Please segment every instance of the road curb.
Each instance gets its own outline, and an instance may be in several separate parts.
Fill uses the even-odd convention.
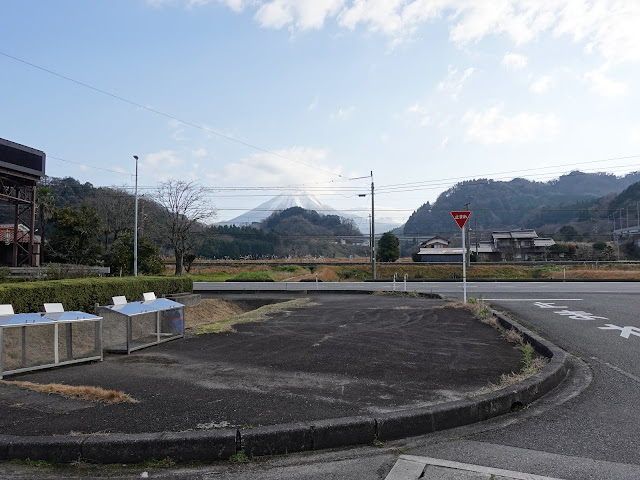
[[[234,454],[241,452],[250,457],[335,448],[416,436],[474,423],[517,410],[543,396],[561,383],[567,374],[569,354],[499,312],[491,310],[503,328],[516,330],[541,354],[551,359],[541,372],[509,388],[458,401],[373,416],[348,417],[234,430],[221,430],[201,432],[188,432],[59,436],[20,436],[0,435],[0,460],[27,459],[66,463],[83,460],[101,463],[138,463],[146,460],[170,458],[177,462],[228,460]]]

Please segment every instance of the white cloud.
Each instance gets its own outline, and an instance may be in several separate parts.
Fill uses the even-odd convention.
[[[258,153],[226,165],[225,169],[224,182],[233,185],[258,185],[263,186],[302,185],[310,183],[310,172],[313,172],[313,183],[320,183],[335,180],[337,175],[341,174],[341,168],[332,168],[327,165],[327,150],[301,147],[294,147],[275,151],[278,156],[265,153]]]
[[[407,108],[407,111],[410,115],[418,117],[420,126],[424,127],[428,126],[431,120],[426,109],[417,103],[412,105]]]
[[[243,11],[245,7],[248,2],[244,0],[217,0],[221,3],[229,7],[234,11],[239,13],[239,12]],[[202,1],[206,2],[210,0],[190,0],[192,3]]]
[[[338,18],[340,25],[353,30],[360,24],[367,24],[370,31],[378,31],[388,35],[397,35],[402,33],[406,28],[405,22],[402,17],[402,7],[406,2],[399,0],[355,0],[353,5],[342,10]]]
[[[169,150],[163,150],[145,155],[140,163],[140,168],[158,180],[163,181],[174,176],[179,173],[181,173],[176,170],[184,164],[183,160],[178,155],[176,152]],[[185,175],[179,175],[182,177]]]
[[[266,0],[259,2],[252,0],[216,0],[238,11],[250,5],[259,5],[255,18],[262,27],[279,29],[287,27],[305,30],[322,28],[328,18],[335,17],[339,25],[352,30],[362,26],[373,32],[379,32],[390,37],[390,43],[395,44],[412,35],[422,24],[442,18],[449,25],[450,40],[461,46],[481,40],[486,37],[507,35],[518,46],[534,40],[544,34],[556,36],[569,36],[574,42],[584,44],[585,54],[599,52],[606,62],[620,63],[640,61],[640,14],[640,2],[633,0],[504,0],[481,1],[477,0]],[[196,6],[213,0],[179,0],[187,5]],[[173,0],[146,0],[153,5],[161,5]]]
[[[603,69],[599,69],[585,74],[584,79],[590,83],[591,91],[599,95],[607,97],[619,97],[624,96],[627,92],[627,85],[608,77]]]
[[[632,143],[640,143],[640,125],[636,126],[637,127],[632,128],[630,133],[629,138]]]
[[[207,150],[203,148],[198,148],[200,149],[196,149],[191,152],[192,156],[196,158],[201,158],[206,156],[207,154]]]
[[[501,104],[481,112],[473,110],[466,113],[462,119],[462,123],[466,126],[465,141],[475,141],[487,145],[495,145],[507,143],[529,143],[544,140],[553,136],[558,132],[559,124],[557,117],[553,114],[522,113],[512,116],[503,115],[504,106]]]
[[[185,136],[184,135],[185,131],[184,124],[177,120],[172,119],[168,123],[169,127],[172,129],[171,136],[172,139],[179,142],[185,140]]]
[[[325,19],[329,16],[334,16],[340,11],[344,4],[344,0],[273,0],[262,3],[255,15],[255,18],[262,27],[279,29],[288,26],[293,26],[300,30],[321,29],[324,25]]]
[[[553,32],[558,35],[565,34],[572,36],[575,42],[585,42],[585,53],[591,53],[597,50],[608,61],[612,63],[640,62],[640,30],[638,26],[640,22],[640,2],[633,0],[595,0],[590,2],[573,0],[565,0],[563,9]]]
[[[154,7],[158,7],[175,4],[182,4],[188,8],[197,8],[214,2],[219,3],[231,9],[236,12],[241,12],[249,2],[246,0],[146,0],[146,3]]]
[[[330,116],[331,120],[347,120],[352,114],[355,110],[355,106],[349,106],[351,107],[344,108],[340,107],[337,113],[332,113]]]
[[[543,75],[533,82],[531,86],[531,91],[537,94],[543,94],[547,92],[551,87],[553,82],[553,78],[547,75]]]
[[[457,100],[458,96],[467,80],[472,76],[474,70],[471,66],[459,74],[458,70],[450,65],[448,68],[448,72],[447,77],[438,84],[437,89],[440,91],[449,93],[454,100]]]
[[[502,61],[502,65],[508,68],[516,70],[521,69],[527,66],[528,60],[526,56],[520,54],[508,53],[504,55]]]
[[[316,96],[313,102],[308,106],[308,110],[311,111],[315,110],[317,108],[319,101],[318,97]]]

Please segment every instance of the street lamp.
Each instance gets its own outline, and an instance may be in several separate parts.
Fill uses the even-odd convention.
[[[136,162],[135,179],[135,195],[134,218],[134,252],[133,275],[137,277],[138,271],[137,273],[138,254],[138,155],[133,156]]]

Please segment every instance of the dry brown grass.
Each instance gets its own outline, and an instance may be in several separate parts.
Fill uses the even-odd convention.
[[[68,398],[73,398],[113,404],[118,403],[137,403],[138,401],[122,391],[108,390],[99,387],[87,386],[73,386],[61,384],[40,384],[24,381],[14,381],[0,380],[0,383],[40,392],[59,395]]]
[[[315,274],[317,274],[319,280],[332,282],[339,281],[339,277],[337,273],[335,268],[333,268],[326,266],[319,266],[311,277],[315,278]]]
[[[489,383],[488,386],[471,393],[471,397],[510,387],[536,374],[546,366],[549,360],[543,357],[534,357],[535,353],[530,344],[526,344],[521,333],[514,329],[505,330],[499,323],[487,304],[481,300],[471,298],[467,304],[457,301],[452,301],[438,308],[463,309],[469,311],[476,318],[502,332],[502,335],[509,341],[516,344],[523,352],[523,362],[524,366],[520,372],[512,372],[508,374],[502,374],[498,384]]]
[[[487,386],[472,393],[472,396],[476,396],[511,387],[531,377],[539,372],[548,364],[549,360],[543,357],[538,357],[533,359],[526,369],[519,372],[512,372],[508,374],[502,374],[499,383],[495,384],[491,383]]]
[[[511,329],[507,331],[505,335],[507,340],[518,345],[523,346],[525,345],[523,337],[519,332],[514,329]]]
[[[463,309],[469,311],[476,319],[497,329],[501,329],[500,325],[495,317],[491,312],[489,306],[481,299],[471,298],[466,304],[456,300],[449,300],[445,305],[434,308],[457,309]]]
[[[214,321],[209,317],[194,321],[199,324],[192,329],[197,335],[201,334],[231,332],[235,332],[234,325],[242,323],[261,322],[270,314],[292,309],[305,307],[315,305],[309,298],[302,298],[269,305],[265,305],[257,309],[237,314],[232,314],[228,316],[219,315]]]
[[[491,278],[496,279],[526,279],[539,278],[562,279],[564,274],[560,263],[545,265],[507,265],[500,263],[493,264],[473,264],[467,271],[467,279]],[[400,280],[406,272],[410,279],[449,279],[462,277],[462,265],[454,265],[415,263],[408,258],[399,260],[392,265],[380,264],[377,271],[379,279],[391,279],[395,272]],[[309,259],[289,259],[285,260],[263,261],[209,262],[205,264],[195,264],[191,271],[195,274],[217,273],[225,272],[231,276],[247,271],[260,271],[269,272],[272,277],[278,281],[298,276],[277,271],[279,266],[309,263]],[[640,264],[597,264],[566,265],[566,279],[623,280],[640,280]],[[312,261],[322,264],[311,274],[300,273],[299,278],[312,279],[318,272],[318,279],[325,281],[339,281],[338,271],[345,266],[337,266],[336,263],[348,263],[354,268],[370,273],[369,258],[358,257],[351,260],[347,258],[317,259]],[[167,272],[172,273],[173,266]]]
[[[247,311],[235,303],[219,299],[202,299],[199,305],[193,307],[189,307],[185,316],[185,328],[189,329],[219,321],[228,318],[243,314]]]

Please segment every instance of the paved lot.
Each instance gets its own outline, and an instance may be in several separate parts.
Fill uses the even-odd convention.
[[[124,356],[111,355],[103,362],[37,372],[9,378],[45,383],[57,382],[75,385],[92,385],[124,391],[140,401],[136,404],[106,405],[25,392],[14,387],[0,386],[0,431],[5,434],[36,435],[107,432],[129,433],[248,427],[394,411],[457,399],[492,382],[497,382],[501,374],[521,369],[521,352],[501,337],[497,331],[481,323],[462,310],[441,308],[446,302],[420,297],[377,295],[325,294],[311,297],[318,305],[275,314],[265,322],[239,325],[236,333],[206,335],[179,340]],[[283,294],[219,294],[228,299],[288,298]]]

